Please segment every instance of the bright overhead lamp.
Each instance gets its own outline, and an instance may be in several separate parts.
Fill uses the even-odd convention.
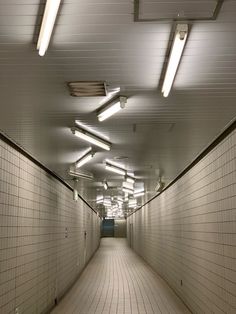
[[[106,163],[106,167],[105,165],[106,170],[108,170],[112,172],[114,172],[121,175],[125,175],[126,173],[127,172],[123,169],[111,164],[107,162]]]
[[[37,50],[39,50],[39,55],[43,57],[48,47],[53,29],[56,18],[60,4],[61,0],[47,0],[45,7],[43,18],[39,35],[37,46]]]
[[[107,181],[104,180],[103,182],[103,186],[106,191],[108,189],[108,185]]]
[[[81,128],[77,127],[72,127],[74,128],[71,128],[72,133],[78,137],[84,140],[102,148],[109,151],[111,147],[111,143],[102,139],[91,133]]]
[[[104,200],[103,205],[109,207],[111,207],[111,201],[108,201]]]
[[[130,189],[126,187],[122,187],[123,192],[130,194],[134,194],[134,190]]]
[[[128,203],[128,207],[131,208],[135,208],[137,205],[137,200],[135,199],[130,199]]]
[[[163,84],[162,89],[163,96],[166,97],[168,96],[172,86],[177,70],[182,54],[186,41],[188,33],[188,25],[186,24],[178,24],[176,28],[175,36],[171,50],[167,67]]]
[[[69,171],[69,175],[71,175],[71,176],[85,179],[92,180],[94,179],[94,176],[93,175],[88,173],[88,174],[86,173],[78,172],[71,169]]]
[[[110,102],[105,106],[101,107],[103,108],[97,112],[97,116],[99,121],[101,122],[105,120],[113,115],[122,109],[124,109],[127,101],[127,97],[123,96],[121,96]]]
[[[144,195],[146,193],[143,191],[138,191],[140,192],[135,192],[133,196],[135,197],[133,198],[136,198]]]
[[[135,183],[135,178],[128,175],[126,175],[125,178],[126,182],[133,184]]]
[[[98,204],[100,204],[104,202],[104,198],[102,197],[98,198],[96,200],[97,205]]]
[[[117,197],[117,202],[121,204],[123,204],[123,198],[121,197]]]
[[[122,187],[134,190],[134,185],[131,183],[127,182],[123,182],[122,185]]]
[[[88,152],[79,159],[76,161],[75,166],[76,168],[80,168],[82,166],[90,160],[91,160],[95,153],[91,151],[93,150],[91,148]]]

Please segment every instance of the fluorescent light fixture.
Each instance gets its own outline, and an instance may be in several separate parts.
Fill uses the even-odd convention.
[[[107,181],[104,180],[103,182],[103,186],[106,191],[108,189],[108,185]]]
[[[91,151],[92,149],[90,148],[89,152],[88,152],[79,159],[76,161],[75,166],[76,168],[80,168],[82,166],[90,160],[91,160],[95,153]]]
[[[123,96],[121,96],[108,103],[109,104],[104,107],[104,105],[101,110],[98,111],[97,116],[99,121],[101,122],[105,120],[113,115],[122,109],[125,108],[125,105],[127,101],[127,97]]]
[[[96,203],[99,204],[103,203],[104,201],[103,197],[101,198],[96,200]]]
[[[134,191],[131,189],[124,187],[122,187],[123,192],[130,194],[134,194]]]
[[[107,162],[106,163],[106,167],[105,165],[106,170],[108,170],[115,173],[122,175],[125,175],[126,173],[127,172],[123,169],[113,165]]]
[[[123,202],[123,198],[121,197],[117,197],[117,201],[119,205],[121,204],[122,206]]]
[[[131,208],[135,208],[137,205],[137,200],[135,199],[130,199],[128,203],[128,207]]]
[[[126,182],[134,184],[135,182],[135,178],[132,177],[128,175],[126,175],[125,178]]]
[[[78,201],[78,192],[77,187],[78,179],[74,179],[74,183],[73,196],[73,200]]]
[[[78,193],[77,189],[74,188],[73,191],[73,200],[78,201]]]
[[[94,179],[93,175],[91,174],[84,173],[75,171],[71,169],[69,171],[69,175],[71,175],[71,176],[85,179],[92,180]]]
[[[162,89],[163,96],[166,97],[168,96],[172,86],[177,70],[182,54],[186,41],[188,33],[188,25],[186,24],[178,24],[176,28],[175,36],[171,50],[167,67],[163,84]]]
[[[146,193],[143,191],[138,191],[140,192],[135,192],[133,196],[136,198],[144,195]]]
[[[42,22],[39,36],[37,46],[37,50],[39,50],[39,55],[43,57],[48,47],[53,29],[56,18],[60,4],[61,0],[47,0],[45,7],[43,18]]]
[[[107,201],[104,200],[103,205],[107,207],[111,207],[111,202]]]
[[[123,182],[122,187],[127,188],[133,190],[134,190],[134,185],[131,183],[127,182]]]
[[[111,143],[108,142],[87,131],[81,128],[75,127],[73,128],[71,128],[72,133],[78,137],[84,140],[102,148],[106,150],[110,150],[111,146]]]
[[[156,193],[157,192],[161,192],[165,185],[165,183],[161,181],[161,178],[159,178],[159,180],[155,188]]]
[[[125,193],[124,202],[128,202],[129,198],[128,197],[128,193]]]

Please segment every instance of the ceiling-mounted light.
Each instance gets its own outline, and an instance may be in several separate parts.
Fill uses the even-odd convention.
[[[92,152],[92,148],[90,148],[90,150],[80,158],[76,161],[75,166],[77,168],[79,168],[90,160],[91,160],[95,153],[96,152]]]
[[[127,101],[127,97],[123,96],[121,96],[110,102],[104,107],[100,110],[98,111],[97,116],[99,121],[101,122],[105,120],[110,117],[116,113],[120,110],[124,108]]]
[[[135,182],[135,178],[128,175],[126,175],[125,178],[126,182],[134,184]]]
[[[56,18],[60,4],[61,0],[47,0],[45,7],[43,18],[42,22],[39,36],[37,46],[37,50],[39,50],[39,55],[43,57],[48,47],[53,29]]]
[[[128,207],[131,208],[135,208],[137,205],[137,200],[135,199],[130,199],[128,203]]]
[[[93,175],[89,173],[86,173],[78,172],[72,169],[69,170],[69,175],[71,175],[71,176],[85,179],[92,180],[94,179]]]
[[[134,184],[132,183],[127,182],[123,182],[122,185],[122,187],[134,190]]]
[[[103,186],[106,191],[108,188],[108,184],[106,180],[103,181]]]
[[[98,204],[100,204],[104,202],[104,199],[102,195],[101,197],[97,197],[96,202]]]
[[[122,187],[123,192],[130,194],[134,194],[134,190],[131,189],[126,187]]]
[[[107,207],[111,207],[111,205],[112,205],[110,200],[106,200],[106,198],[103,202],[103,205]]]
[[[111,143],[108,142],[87,131],[81,128],[77,127],[72,127],[74,128],[71,128],[72,133],[78,137],[84,140],[102,148],[106,150],[110,150],[111,146]]]
[[[146,193],[143,191],[137,191],[139,192],[135,192],[133,196],[136,198],[144,195]]]
[[[125,175],[126,173],[127,172],[123,169],[111,164],[107,162],[106,161],[106,165],[105,168],[110,171],[114,172],[121,175]]]
[[[182,54],[186,41],[188,33],[188,25],[186,24],[178,24],[176,28],[175,36],[171,50],[167,67],[163,84],[162,89],[163,96],[166,97],[168,96],[172,86],[177,70]]]

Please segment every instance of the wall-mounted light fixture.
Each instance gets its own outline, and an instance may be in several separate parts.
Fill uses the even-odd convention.
[[[103,181],[103,186],[105,190],[108,190],[108,184],[106,180]]]
[[[111,101],[106,105],[103,106],[97,113],[98,120],[101,122],[107,119],[122,109],[124,109],[127,102],[127,97],[123,96],[119,96],[119,97]]]
[[[77,190],[78,179],[74,178],[74,183],[73,196],[73,200],[78,201],[78,188]]]
[[[43,57],[48,47],[53,29],[56,18],[60,4],[61,0],[47,0],[42,21],[41,27],[37,44],[37,50],[39,50],[39,55]]]
[[[169,58],[167,67],[163,84],[162,89],[163,96],[166,97],[168,96],[172,86],[178,67],[183,51],[186,41],[188,33],[188,25],[186,24],[177,24],[175,35],[174,39]]]
[[[109,151],[111,147],[111,143],[102,139],[95,135],[81,128],[77,127],[72,127],[74,128],[71,128],[72,133],[78,137],[84,140],[102,148]]]
[[[161,192],[165,185],[164,181],[163,183],[160,177],[155,188],[156,193],[157,192]]]
[[[88,152],[87,152],[81,157],[76,161],[75,166],[76,168],[80,168],[82,166],[90,160],[92,159],[95,154],[96,153],[92,151],[92,148],[90,148]]]

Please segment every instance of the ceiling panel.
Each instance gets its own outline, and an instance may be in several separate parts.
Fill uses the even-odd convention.
[[[90,128],[107,136],[113,144],[111,152],[105,152],[98,148],[94,159],[82,168],[95,174],[95,181],[91,183],[80,182],[82,194],[89,190],[90,196],[86,195],[91,202],[95,199],[97,188],[101,189],[101,181],[105,178],[114,186],[121,187],[122,177],[105,171],[104,162],[106,158],[121,160],[129,170],[133,170],[139,179],[138,184],[144,183],[149,197],[153,195],[156,182],[160,173],[167,184],[209,143],[236,114],[236,43],[235,39],[236,19],[236,1],[225,1],[216,21],[198,22],[191,23],[189,36],[171,94],[167,99],[161,96],[160,89],[163,78],[163,68],[167,61],[168,48],[173,37],[173,26],[171,22],[155,23],[134,23],[134,1],[120,0],[88,0],[63,0],[50,46],[44,58],[38,57],[36,46],[45,1],[35,0],[0,0],[0,80],[1,98],[0,117],[1,129],[11,138],[22,146],[45,165],[65,179],[70,179],[67,173],[70,165],[75,162],[88,145],[72,135],[70,129],[77,119]],[[103,98],[75,98],[70,96],[66,83],[74,80],[102,80],[114,87],[121,87],[121,93],[128,97],[127,107],[117,115],[102,123],[97,123],[96,112]]]

